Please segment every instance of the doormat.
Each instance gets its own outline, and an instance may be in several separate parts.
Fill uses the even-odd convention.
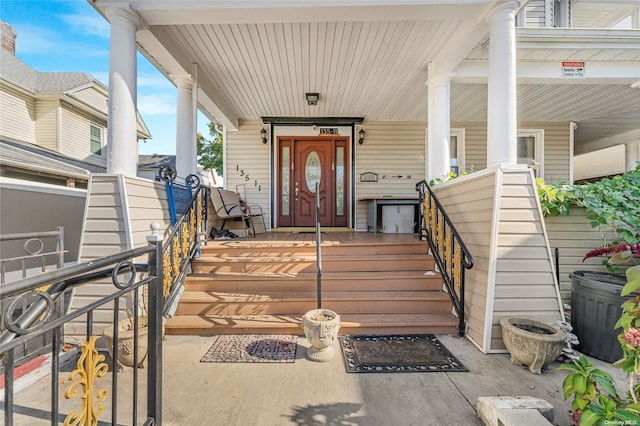
[[[296,351],[297,347],[297,336],[293,335],[221,335],[216,337],[212,345],[202,358],[200,362],[224,363],[291,363],[295,362]]]
[[[468,371],[462,363],[456,359],[440,341],[433,334],[421,334],[417,335],[359,336],[340,336],[340,340],[346,369],[350,373],[383,373],[406,372],[464,372]]]

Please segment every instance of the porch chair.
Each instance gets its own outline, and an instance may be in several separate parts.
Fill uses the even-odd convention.
[[[245,236],[248,240],[249,228],[253,233],[255,239],[256,233],[254,222],[255,218],[259,218],[262,222],[262,230],[266,229],[262,208],[258,205],[247,205],[240,197],[238,193],[220,188],[212,188],[210,196],[215,213],[219,219],[222,219],[221,231],[223,229],[228,219],[239,219],[245,224]]]

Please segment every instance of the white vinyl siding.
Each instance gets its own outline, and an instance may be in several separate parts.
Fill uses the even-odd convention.
[[[417,197],[415,184],[425,178],[425,144],[426,126],[424,122],[366,122],[363,126],[366,133],[363,145],[355,144],[356,157],[355,170],[355,198],[387,195]],[[366,231],[367,207],[366,202],[356,202],[356,220],[355,227],[356,231]],[[378,175],[378,182],[359,182],[359,174],[373,171]]]
[[[487,136],[487,126],[485,122],[452,122],[451,127],[455,129],[459,128],[465,130],[465,171],[470,172],[477,171],[486,168],[486,154],[487,150],[486,146]]]
[[[570,178],[569,174],[570,158],[570,122],[522,122],[518,124],[518,129],[539,129],[544,131],[544,160],[543,167],[545,181],[549,183],[568,183]],[[467,171],[477,171],[486,168],[486,146],[487,142],[486,123],[467,123],[457,122],[452,124],[452,128],[465,128],[465,167]]]
[[[0,136],[16,140],[36,144],[36,136],[34,120],[36,116],[35,111],[35,101],[31,98],[4,85],[0,85],[0,125]]]
[[[36,119],[35,123],[37,144],[42,147],[54,151],[59,151],[58,140],[58,114],[59,100],[38,100],[36,103]]]
[[[553,266],[544,231],[544,222],[538,208],[536,188],[532,174],[527,171],[503,171],[498,219],[498,237],[497,241],[495,290],[490,351],[505,350],[501,335],[499,321],[502,316],[523,316],[549,323],[561,319],[560,306],[555,285]]]
[[[525,27],[546,27],[547,6],[548,0],[530,0],[525,7]],[[549,0],[552,2],[554,0]]]
[[[589,214],[584,208],[572,207],[569,216],[553,216],[544,218],[552,252],[558,247],[559,252],[560,288],[563,301],[569,303],[571,299],[571,280],[569,275],[573,272],[578,270],[599,271],[606,272],[606,268],[602,264],[603,258],[593,258],[581,261],[589,250],[602,246],[605,240],[609,242],[615,241],[615,235],[608,232],[604,229],[591,227],[590,220],[586,218]]]
[[[151,234],[150,223],[155,222],[160,224],[161,233],[171,225],[165,185],[163,183],[119,175],[92,174],[87,192],[87,199],[80,250],[80,261],[84,262],[146,245],[146,237]],[[96,300],[115,288],[109,278],[77,289],[72,300],[72,308],[81,307]],[[94,332],[99,333],[103,327],[112,321],[111,304],[98,310],[94,317],[95,325]],[[65,330],[66,335],[83,335],[85,324],[80,321],[68,325]],[[142,264],[147,259],[138,259]]]
[[[105,114],[107,114],[108,105],[107,100],[107,96],[98,90],[94,87],[90,87],[68,94],[75,98],[97,110]]]
[[[461,235],[474,258],[475,265],[466,275],[465,310],[469,324],[468,337],[484,352],[504,352],[499,321],[502,316],[524,316],[550,322],[561,318],[560,304],[554,280],[551,255],[546,241],[544,224],[542,220],[532,175],[529,170],[492,168],[436,186],[434,190]]]
[[[141,247],[147,244],[146,237],[151,234],[150,224],[155,222],[161,225],[160,230],[168,229],[171,223],[168,197],[166,191],[166,186],[164,182],[157,182],[137,177],[126,177],[125,181],[131,234],[134,248]]]
[[[98,155],[92,154],[90,149],[91,145],[90,140],[90,124],[101,125],[106,129],[106,123],[99,122],[85,115],[79,113],[71,109],[68,105],[63,103],[63,107],[61,110],[61,136],[60,147],[61,153],[70,157],[85,160],[97,165],[106,166],[106,157]],[[132,151],[136,148],[132,146]]]
[[[238,132],[226,132],[226,145],[225,159],[226,167],[224,179],[226,189],[240,192],[241,197],[246,199],[249,205],[261,205],[266,225],[269,229],[271,223],[270,204],[271,187],[270,173],[271,153],[270,149],[271,143],[263,144],[261,138],[262,123],[258,121],[240,121]]]
[[[471,270],[465,272],[465,303],[466,317],[469,323],[468,336],[477,346],[482,346],[485,331],[485,317],[487,301],[487,285],[489,281],[491,230],[494,209],[495,179],[495,174],[486,174],[475,178],[467,177],[464,185],[452,183],[448,185],[435,187],[435,192],[457,229],[463,237],[465,243],[473,256],[475,264]]]

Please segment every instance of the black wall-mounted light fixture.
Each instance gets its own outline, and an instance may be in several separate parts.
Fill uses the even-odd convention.
[[[307,102],[309,106],[316,105],[318,105],[317,104],[319,100],[319,93],[306,93],[305,96]]]
[[[262,128],[261,132],[261,139],[263,144],[267,144],[267,133],[266,129]]]
[[[358,144],[362,145],[364,142],[365,134],[367,133],[363,130],[365,129],[360,129],[360,130],[358,133]]]

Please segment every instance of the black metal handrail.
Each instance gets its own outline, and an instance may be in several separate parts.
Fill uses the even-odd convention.
[[[319,186],[316,182],[315,201],[315,221],[316,243],[316,253],[317,275],[317,309],[322,309],[322,263],[321,240],[320,210],[320,201]]]
[[[68,399],[77,399],[78,410],[68,414],[64,424],[84,424],[83,419],[94,419],[105,410],[104,404],[110,395],[112,424],[118,424],[118,402],[119,350],[121,342],[118,337],[121,297],[130,297],[132,301],[130,313],[139,313],[139,295],[142,289],[146,294],[147,353],[148,367],[147,372],[145,424],[162,424],[162,343],[161,326],[162,300],[162,281],[158,274],[162,267],[162,236],[156,232],[147,238],[149,245],[5,284],[0,295],[0,301],[10,301],[3,313],[6,328],[0,337],[0,361],[4,367],[4,422],[8,425],[13,424],[14,406],[14,385],[15,349],[32,338],[49,333],[54,335],[51,351],[51,374],[50,379],[51,397],[49,407],[33,407],[37,410],[49,409],[52,424],[57,424],[60,414],[60,384],[68,382],[64,395]],[[54,302],[68,289],[89,284],[101,279],[100,285],[105,285],[104,278],[110,276],[114,289],[110,294],[61,316],[55,316]],[[79,318],[85,318],[86,328],[86,342],[80,344],[77,353],[77,368],[66,378],[61,378],[62,369],[60,337],[64,331],[64,326]],[[113,342],[109,348],[112,355],[110,362],[98,352],[94,330],[94,313],[101,308],[107,308],[112,312]],[[142,318],[137,314],[130,319],[134,330],[132,385],[133,399],[131,424],[138,424],[138,361],[144,358],[139,349],[138,325]],[[97,388],[100,377],[104,377],[107,373],[111,373],[111,391]],[[27,309],[22,312],[15,312],[16,303],[25,298],[30,299]],[[133,263],[137,257],[148,255],[148,264],[138,265]],[[83,404],[87,400],[92,401],[91,405]]]
[[[163,292],[164,299],[163,316],[172,316],[177,305],[178,300],[184,289],[183,284],[186,277],[190,271],[191,261],[199,254],[199,250],[201,238],[204,234],[203,230],[207,220],[206,195],[207,189],[200,184],[199,178],[193,174],[186,179],[194,185],[193,194],[174,226],[167,231],[168,236],[165,240],[163,255],[163,281],[164,285]]]
[[[472,256],[448,215],[428,183],[424,180],[416,184],[416,190],[419,194],[420,203],[422,207],[420,217],[419,239],[425,237],[436,262],[437,268],[441,274],[459,320],[458,332],[461,337],[465,334],[465,270],[473,268],[474,260]]]

